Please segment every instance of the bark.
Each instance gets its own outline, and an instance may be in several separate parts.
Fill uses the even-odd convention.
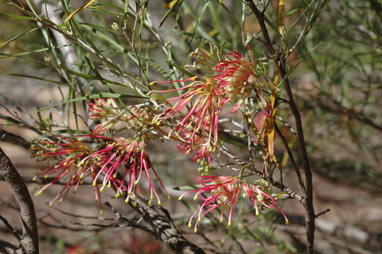
[[[26,186],[18,172],[10,160],[0,147],[0,177],[4,178],[5,180],[10,186],[13,192],[15,198],[19,205],[23,231],[23,236],[20,241],[21,249],[18,249],[17,252],[11,252],[12,250],[15,251],[11,246],[7,246],[0,242],[0,246],[9,251],[8,253],[14,253],[39,254],[39,241],[37,223],[33,202]]]

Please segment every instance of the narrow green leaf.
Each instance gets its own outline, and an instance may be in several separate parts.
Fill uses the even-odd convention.
[[[140,98],[149,99],[149,97],[140,96],[138,95],[120,94],[104,92],[101,93],[88,95],[88,96],[79,97],[71,99],[66,100],[59,103],[42,108],[37,110],[37,112],[44,111],[58,106],[61,105],[74,102],[82,101],[91,99],[102,98]]]
[[[30,33],[39,29],[38,27],[34,28],[33,28],[29,30],[14,37],[1,44],[0,43],[0,48],[4,47],[10,43],[24,36],[29,34]]]
[[[31,20],[33,21],[37,19],[34,18],[26,16],[22,16],[8,13],[0,13],[0,15],[6,16],[10,18],[10,19],[21,20]]]
[[[186,74],[191,77],[196,76],[196,75],[188,71],[181,66],[174,63],[170,61],[167,61],[167,62],[169,65],[178,69],[182,72]]]

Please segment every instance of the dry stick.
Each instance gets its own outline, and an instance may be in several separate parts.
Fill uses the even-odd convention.
[[[351,109],[349,109],[345,107],[335,100],[331,98],[328,94],[324,93],[322,95],[315,98],[314,98],[321,107],[329,111],[339,114],[343,114],[350,118],[353,118],[364,124],[366,124],[372,127],[378,131],[382,131],[382,125],[380,125],[375,122],[371,119],[365,116],[362,112]],[[333,106],[329,104],[322,102],[324,101],[320,98],[323,97],[325,96],[329,97],[329,101],[333,103]],[[308,99],[301,96],[299,96],[305,100],[307,100]]]
[[[16,169],[12,163],[7,156],[0,147],[0,176],[4,178],[6,182],[8,182],[11,187],[15,197],[20,207],[20,213],[22,221],[23,233],[23,237],[20,242],[22,250],[27,254],[39,254],[39,248],[37,222],[35,214],[33,202],[26,186]]]
[[[174,253],[179,254],[205,254],[205,251],[196,245],[186,239],[180,231],[176,227],[172,219],[168,210],[161,206],[155,205],[148,205],[144,204],[139,197],[131,198],[132,200],[127,203],[137,214],[139,214],[144,221],[151,226],[151,230],[156,238],[161,241],[165,243],[170,250]],[[118,174],[117,178],[123,181],[122,175]],[[124,199],[126,199],[128,194],[124,192]],[[161,210],[163,214],[162,214],[157,210]],[[114,185],[113,189],[117,192]]]
[[[290,85],[289,80],[286,76],[285,66],[285,62],[280,56],[280,73],[282,77],[285,81],[284,85],[290,102],[290,107],[293,113],[295,120],[297,132],[297,138],[299,145],[300,155],[302,159],[304,172],[305,175],[306,193],[304,193],[305,198],[305,202],[303,204],[307,214],[306,222],[307,238],[308,242],[307,246],[307,250],[309,254],[314,254],[314,242],[315,220],[315,214],[313,204],[313,193],[312,172],[311,170],[305,143],[302,125],[301,118],[299,111],[294,101],[293,94]]]
[[[289,100],[289,104],[295,119],[296,128],[297,130],[297,138],[299,146],[300,154],[302,159],[304,172],[305,176],[306,192],[304,195],[303,205],[307,214],[306,219],[307,248],[307,254],[314,254],[314,242],[315,220],[315,216],[313,204],[313,193],[312,174],[306,148],[300,114],[298,109],[295,103],[289,80],[287,76],[285,63],[285,59],[282,54],[277,54],[274,60],[280,63],[280,74],[284,82],[284,86]],[[274,56],[276,53],[274,49],[265,24],[264,13],[260,12],[252,0],[247,0],[247,3],[256,17],[259,23],[266,47],[271,55]]]
[[[4,224],[6,227],[20,243],[21,239],[22,240],[18,234],[16,230],[16,229],[13,228],[6,218],[1,215],[0,214],[0,219]],[[1,252],[1,247],[0,250]]]
[[[179,254],[206,254],[203,250],[194,244],[185,239],[181,232],[178,231],[173,222],[168,212],[164,207],[159,208],[164,212],[165,212],[166,216],[160,214],[156,210],[154,205],[147,206],[138,200],[134,200],[129,203],[131,208],[135,210],[139,214],[140,214],[145,222],[151,225],[152,229],[155,233],[157,239],[165,243],[174,253]]]
[[[9,132],[0,128],[0,141],[15,144],[21,146],[26,149],[28,149],[30,146],[30,142],[22,137],[22,136],[17,135]]]

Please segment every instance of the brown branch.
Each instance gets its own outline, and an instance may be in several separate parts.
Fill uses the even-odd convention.
[[[21,240],[22,240],[18,234],[16,229],[13,228],[11,224],[10,224],[6,218],[1,215],[0,214],[0,219],[4,224],[8,230],[9,230],[18,241],[21,242]]]
[[[259,10],[258,9],[254,3],[253,0],[247,0],[246,2],[251,9],[252,11],[255,15],[259,23],[264,40],[265,45],[270,53],[271,55],[275,55],[275,51],[274,49],[265,24],[264,13],[263,13]]]
[[[7,156],[0,147],[0,175],[8,182],[11,187],[15,197],[20,207],[20,213],[22,221],[23,233],[23,237],[20,242],[22,250],[23,250],[28,254],[38,254],[39,252],[38,232],[36,219],[33,202],[26,186],[16,169],[12,163]]]
[[[316,214],[315,217],[317,218],[331,211],[330,210],[329,208],[325,210]]]
[[[26,177],[22,176],[21,179],[22,179],[24,183],[31,183],[44,184],[48,184],[52,182],[52,181],[56,179],[56,177],[46,177],[48,178],[40,177]],[[56,185],[67,185],[70,179],[66,179],[62,178],[53,183]],[[92,185],[93,183],[94,182],[90,179],[84,179],[84,181],[80,184],[83,185]],[[5,179],[1,174],[0,177],[0,181],[4,181]],[[99,181],[98,183],[101,184],[103,183]]]
[[[2,129],[0,129],[0,141],[6,142],[14,144],[21,146],[26,149],[28,149],[30,146],[30,142],[22,137],[18,135],[11,133]]]
[[[306,203],[304,203],[304,207],[306,211],[307,215],[306,221],[307,233],[307,238],[308,242],[307,246],[307,250],[309,254],[314,254],[314,242],[315,220],[315,214],[313,204],[313,192],[312,173],[306,147],[301,119],[300,113],[294,100],[289,80],[286,73],[285,66],[285,61],[283,57],[279,57],[280,63],[280,72],[281,76],[284,80],[284,86],[290,102],[289,104],[295,119],[296,128],[297,132],[297,138],[299,146],[300,154],[302,160],[305,177],[306,193],[304,193]]]
[[[301,118],[297,105],[295,103],[289,80],[287,75],[285,58],[282,52],[278,52],[277,56],[266,27],[264,13],[260,12],[252,0],[246,0],[247,3],[255,15],[259,23],[266,47],[271,55],[276,55],[275,62],[278,67],[279,65],[280,75],[284,82],[284,87],[289,100],[289,105],[294,117],[297,131],[297,138],[305,176],[306,193],[304,195],[303,205],[307,214],[306,219],[307,248],[307,254],[314,254],[314,243],[315,221],[315,214],[313,204],[313,193],[312,174],[305,143]]]
[[[156,206],[154,205],[148,206],[144,204],[138,200],[132,200],[134,201],[129,203],[132,209],[134,209],[138,214],[142,216],[143,220],[151,226],[151,230],[154,232],[157,239],[165,243],[174,253],[179,254],[205,254],[204,250],[200,248],[186,239],[184,237],[180,231],[178,231],[173,222],[169,213],[165,208]],[[163,215],[158,212],[158,209],[162,211],[165,214]]]
[[[13,254],[19,254],[20,248],[8,242],[4,241],[0,239],[0,253]]]

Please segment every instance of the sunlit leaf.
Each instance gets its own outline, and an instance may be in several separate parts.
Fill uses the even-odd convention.
[[[164,16],[161,21],[159,27],[161,27],[170,14],[174,11],[182,4],[183,0],[174,0],[168,4],[164,4],[164,7],[169,9]]]
[[[88,7],[96,1],[97,0],[89,0],[89,1],[73,12],[65,19],[64,24],[68,22],[69,20],[73,18],[73,16],[80,12],[81,11]]]

